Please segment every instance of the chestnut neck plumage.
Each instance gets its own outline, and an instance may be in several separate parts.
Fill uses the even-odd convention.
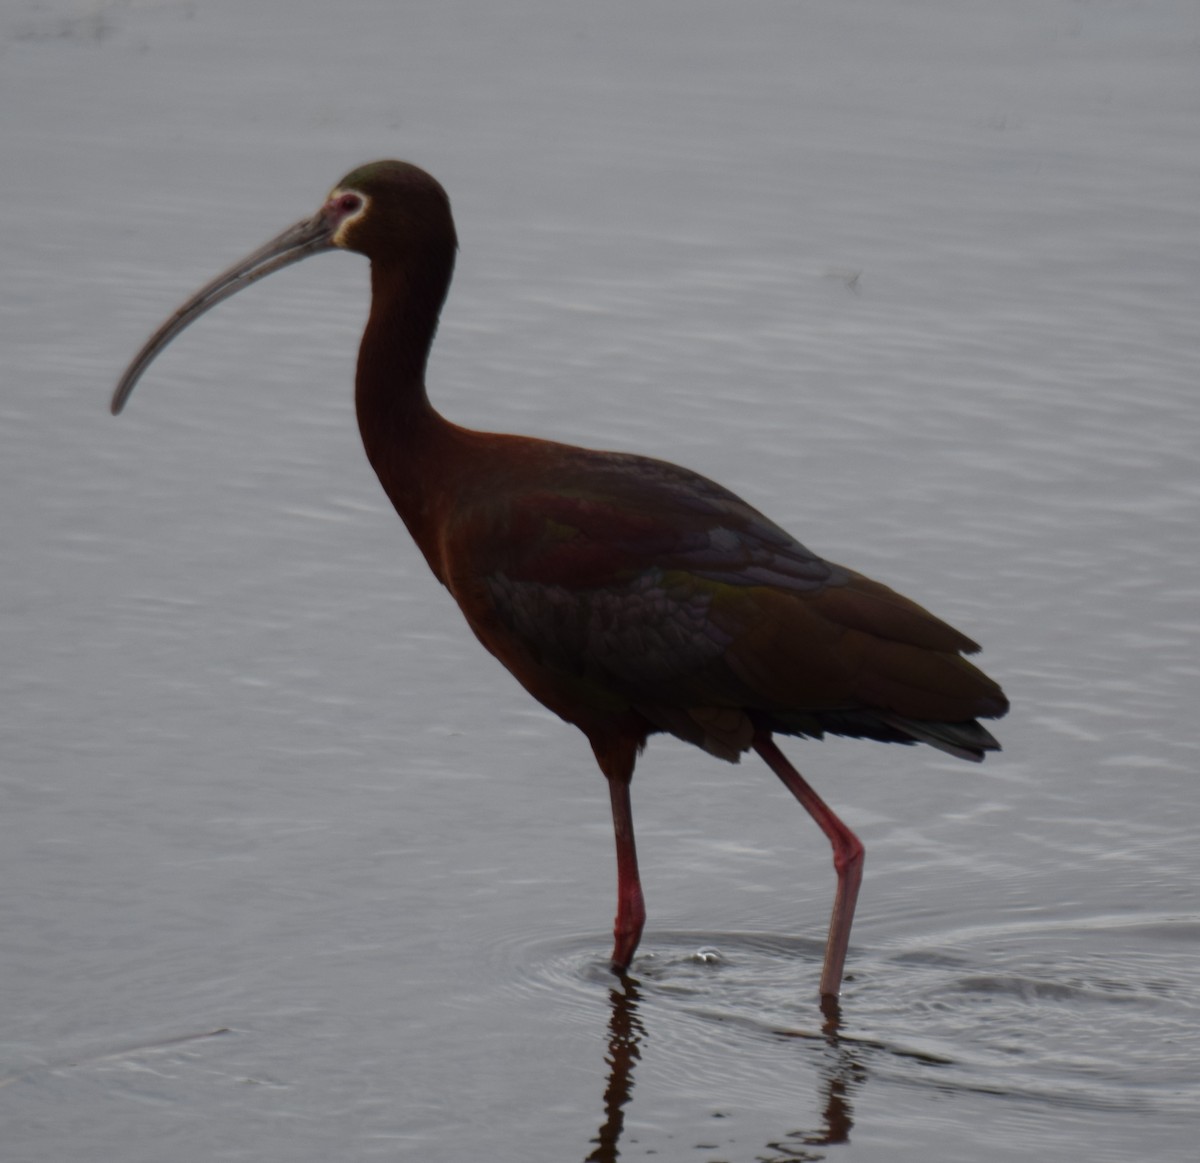
[[[467,433],[441,416],[431,405],[425,387],[426,365],[453,269],[453,252],[428,254],[403,261],[371,260],[372,305],[359,352],[356,380],[356,412],[367,455],[388,496],[435,571],[440,574],[433,557],[438,501],[448,494],[441,478],[455,460],[455,447]]]

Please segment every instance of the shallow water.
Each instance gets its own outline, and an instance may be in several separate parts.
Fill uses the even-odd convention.
[[[1200,691],[1198,398],[1200,18],[1193,3],[885,4],[512,4],[17,2],[0,14],[3,215],[0,638],[0,1132],[5,1160],[658,1159],[678,1160],[1193,1159],[1200,1101],[1200,1007],[1195,702]],[[409,156],[447,184],[463,248],[430,374],[437,403],[458,422],[664,455],[724,481],[819,551],[899,587],[984,643],[983,662],[1014,698],[1000,754],[978,769],[929,751],[836,741],[786,750],[867,844],[867,872],[839,1015],[823,1014],[814,996],[833,878],[823,839],[760,763],[728,767],[668,739],[652,743],[634,785],[650,926],[629,981],[604,971],[614,880],[606,793],[581,736],[533,704],[471,638],[385,504],[354,432],[349,386],[367,292],[363,264],[337,254],[289,270],[204,319],[159,360],[118,422],[105,411],[113,381],[151,328],[200,282],[304,212],[355,162]]]

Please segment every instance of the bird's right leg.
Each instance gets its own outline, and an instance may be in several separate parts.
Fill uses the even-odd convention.
[[[832,844],[837,885],[820,984],[821,996],[836,998],[840,990],[854,912],[862,877],[865,852],[862,843],[825,803],[786,758],[773,741],[769,733],[763,732],[755,735],[753,747],[810,814]]]
[[[623,973],[628,969],[640,940],[646,917],[645,905],[639,876],[631,810],[629,781],[609,777],[609,787],[612,804],[617,857],[618,887],[617,912],[614,925],[614,944],[611,963],[614,972]]]
[[[612,810],[616,848],[618,881],[617,892],[617,910],[614,927],[614,943],[611,961],[612,971],[622,975],[631,963],[644,927],[646,913],[639,874],[634,834],[630,793],[630,786],[636,755],[636,743],[625,747],[595,747],[597,759],[608,781]]]

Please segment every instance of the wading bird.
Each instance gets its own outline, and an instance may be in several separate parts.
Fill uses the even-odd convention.
[[[903,743],[923,742],[961,758],[979,761],[999,744],[976,720],[1003,716],[1008,704],[998,685],[960,655],[979,650],[976,644],[911,601],[856,572],[823,560],[727,489],[684,468],[650,458],[462,428],[444,419],[428,401],[425,366],[452,273],[457,243],[448,197],[433,177],[407,162],[381,161],[357,168],[339,182],[315,215],[294,225],[201,289],[152,336],[122,377],[111,402],[116,414],[157,352],[198,316],[244,287],[304,257],[338,247],[370,259],[372,301],[357,363],[355,410],[368,457],[390,499],[437,578],[453,595],[478,639],[538,701],[586,734],[610,789],[619,885],[611,967],[620,974],[630,965],[646,920],[631,816],[630,783],[637,757],[652,734],[667,732],[731,763],[753,748],[811,815],[832,844],[837,885],[819,990],[827,997],[838,995],[863,865],[864,847],[786,759],[772,738],[777,734],[820,738],[825,733]]]

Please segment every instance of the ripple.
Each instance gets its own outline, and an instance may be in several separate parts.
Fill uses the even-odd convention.
[[[1100,916],[1072,921],[983,926],[941,934],[937,956],[908,948],[867,960],[846,1003],[855,1021],[887,1029],[890,1036],[919,1038],[920,1044],[954,1059],[955,1072],[934,1079],[904,1078],[906,1084],[929,1082],[940,1087],[978,1087],[1037,1100],[1116,1110],[1194,1109],[1200,1098],[1194,1062],[1200,1059],[1200,987],[1196,972],[1198,929],[1192,918],[1139,916],[1135,918]]]
[[[826,1069],[832,1052],[854,1076],[897,1087],[1000,1096],[1046,1110],[1181,1113],[1200,1107],[1200,989],[1196,967],[1200,928],[1191,917],[1141,915],[1135,918],[1101,916],[1072,921],[987,925],[921,936],[921,944],[865,949],[854,947],[838,1021],[822,1012],[814,993],[823,951],[822,942],[760,933],[652,932],[624,982],[611,974],[595,935],[507,946],[514,987],[602,1034],[612,1000],[624,990],[635,999],[639,1028],[654,1049],[658,1076],[690,1089],[718,1086],[728,1095],[777,1087],[782,1056],[809,1055],[815,1068]]]

